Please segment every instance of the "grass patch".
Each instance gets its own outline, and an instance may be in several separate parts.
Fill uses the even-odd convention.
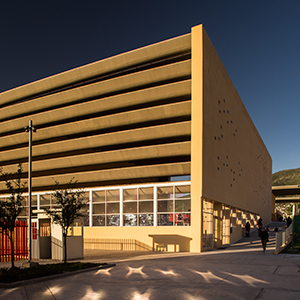
[[[10,283],[20,281],[48,276],[53,275],[60,274],[64,272],[72,272],[84,269],[100,266],[106,264],[94,263],[89,263],[75,262],[73,263],[67,263],[65,266],[64,263],[48,264],[35,266],[30,268],[15,267],[14,269],[8,268],[0,268],[0,283]]]
[[[282,251],[281,252],[281,253],[292,254],[300,254],[300,240],[294,240],[294,245],[292,249],[292,243],[291,243]]]

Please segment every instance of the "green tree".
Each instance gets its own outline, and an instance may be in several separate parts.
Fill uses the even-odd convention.
[[[77,188],[77,181],[73,178],[67,183],[67,188],[63,189],[59,189],[59,182],[55,181],[57,189],[55,191],[53,195],[55,199],[58,206],[56,209],[45,209],[47,214],[51,217],[53,223],[60,225],[62,229],[63,233],[64,257],[64,262],[66,265],[67,259],[67,238],[68,230],[77,218],[84,216],[80,211],[85,205],[84,191]]]
[[[11,247],[11,267],[14,268],[14,230],[16,225],[16,221],[22,210],[22,205],[24,200],[24,196],[22,195],[26,188],[27,182],[23,181],[21,177],[23,172],[22,164],[20,162],[18,165],[17,172],[13,173],[4,172],[2,167],[0,167],[0,173],[4,181],[6,186],[10,193],[10,195],[3,200],[0,201],[0,227],[2,228],[2,232],[7,235],[10,241]]]

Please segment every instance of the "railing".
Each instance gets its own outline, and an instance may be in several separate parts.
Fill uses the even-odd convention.
[[[28,230],[27,221],[17,221],[15,226],[16,226],[14,230],[14,256],[15,260],[21,260],[28,259]],[[11,260],[11,244],[9,239],[7,235],[3,233],[1,229],[0,230],[0,261],[2,262]]]
[[[152,251],[152,247],[146,244],[134,239],[99,239],[85,238],[84,241],[84,248],[87,249],[111,250],[133,251]]]
[[[277,254],[284,249],[287,244],[291,242],[293,231],[293,222],[285,231],[279,232],[276,233],[276,248],[274,253]]]

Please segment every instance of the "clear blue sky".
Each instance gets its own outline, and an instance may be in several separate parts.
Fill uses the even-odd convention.
[[[115,1],[91,0],[29,0],[13,0],[7,1],[1,0],[0,16],[0,92],[82,65],[133,49],[189,32],[192,26],[203,24],[239,94],[273,159],[273,172],[300,167],[300,98],[300,0],[247,0],[185,0],[160,1],[130,0]]]

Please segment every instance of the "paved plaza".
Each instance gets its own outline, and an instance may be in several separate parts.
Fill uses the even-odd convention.
[[[256,232],[252,233],[250,238],[243,238],[237,243],[227,248],[201,253],[159,253],[103,251],[95,253],[91,251],[87,252],[84,261],[91,261],[115,263],[115,267],[99,270],[94,270],[69,276],[41,281],[12,288],[0,288],[0,299],[19,300],[55,299],[60,300],[67,299],[82,300],[95,299],[93,300],[112,299],[147,300],[158,299],[203,300],[226,299],[269,300],[300,299],[300,256],[289,254],[274,255],[275,243],[273,228],[274,222],[271,227],[270,240],[266,252],[263,252]]]

